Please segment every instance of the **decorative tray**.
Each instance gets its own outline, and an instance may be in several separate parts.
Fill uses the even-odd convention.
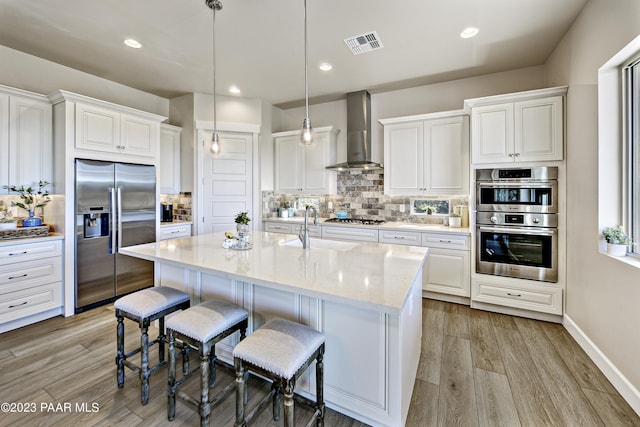
[[[4,230],[0,230],[0,240],[19,239],[23,238],[40,237],[45,237],[49,235],[49,225],[41,225],[43,226],[29,227],[24,227],[12,229]]]

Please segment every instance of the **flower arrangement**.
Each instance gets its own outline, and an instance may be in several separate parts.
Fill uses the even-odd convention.
[[[248,225],[248,224],[251,220],[248,216],[248,212],[241,212],[237,214],[235,218],[235,223],[238,224]]]
[[[607,227],[602,231],[602,235],[608,243],[613,244],[622,245],[626,245],[630,244],[630,238],[621,225],[617,227]]]
[[[37,191],[30,186],[25,188],[24,185],[16,186],[9,186],[5,185],[2,187],[12,192],[19,193],[22,200],[22,202],[13,202],[14,205],[27,211],[31,214],[37,208],[45,207],[51,200],[49,193],[45,188],[51,183],[44,181],[39,181]]]

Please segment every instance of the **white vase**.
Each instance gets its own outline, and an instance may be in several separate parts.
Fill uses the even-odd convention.
[[[461,217],[449,217],[449,227],[456,228],[460,228],[461,226]]]
[[[627,251],[627,245],[621,244],[615,244],[607,243],[607,254],[614,256],[625,256]]]

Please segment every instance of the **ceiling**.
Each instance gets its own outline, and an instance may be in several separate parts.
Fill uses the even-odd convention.
[[[309,95],[313,102],[341,99],[348,92],[366,89],[373,93],[543,64],[589,0],[308,0]],[[186,93],[212,93],[212,13],[203,0],[0,0],[0,44],[21,51],[170,99]],[[304,0],[222,0],[223,9],[216,14],[216,86],[218,95],[228,95],[230,85],[238,85],[242,97],[260,98],[284,109],[304,104]],[[343,39],[372,31],[377,33],[384,48],[353,56]],[[458,35],[467,26],[479,27],[480,32],[475,38],[463,39]],[[140,49],[127,48],[122,42],[127,37],[135,38],[144,46]],[[319,71],[318,65],[325,61],[334,65],[330,72]]]

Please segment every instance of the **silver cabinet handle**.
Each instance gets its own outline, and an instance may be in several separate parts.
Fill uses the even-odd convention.
[[[452,243],[452,241],[450,240],[439,240],[440,243]]]
[[[24,252],[14,253],[9,253],[9,256],[14,256],[27,254],[29,252],[27,251],[22,251]]]
[[[27,274],[21,274],[23,275],[16,276],[12,276],[8,277],[8,280],[10,280],[26,277],[29,275]]]
[[[523,295],[519,294],[513,294],[508,292],[507,295],[509,296],[520,297]]]
[[[19,304],[17,304],[8,306],[8,308],[13,308],[18,307],[24,305],[25,305],[29,302],[27,301],[24,302]]]

